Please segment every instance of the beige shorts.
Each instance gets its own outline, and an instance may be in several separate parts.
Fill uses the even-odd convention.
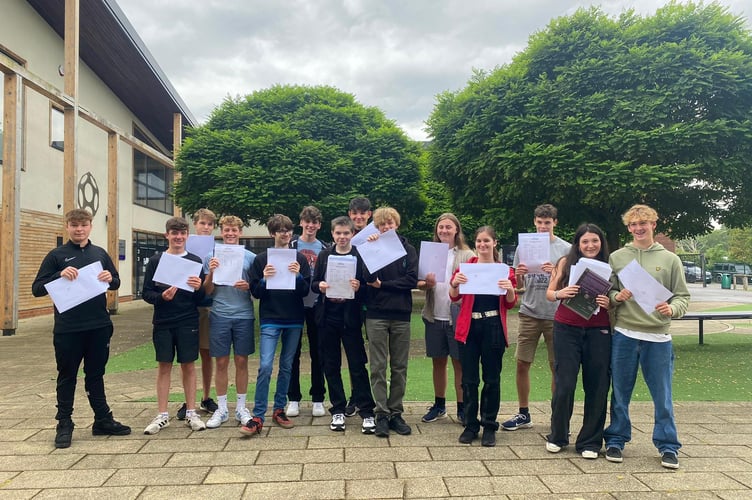
[[[212,308],[208,307],[198,307],[199,315],[199,349],[204,350],[202,349],[209,350],[210,348],[210,327],[209,314]]]
[[[535,355],[541,335],[542,335],[546,344],[548,353],[548,359],[550,363],[554,363],[553,328],[553,320],[546,320],[534,318],[520,313],[518,314],[519,322],[519,330],[515,357],[519,360],[530,363],[534,361]]]

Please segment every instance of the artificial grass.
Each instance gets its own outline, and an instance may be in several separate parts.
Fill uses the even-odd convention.
[[[752,401],[752,360],[749,355],[752,350],[752,335],[725,333],[705,335],[705,344],[699,346],[695,335],[673,336],[675,354],[674,401]],[[420,355],[414,355],[410,360],[408,370],[408,380],[405,401],[434,401],[431,360]],[[148,343],[111,358],[107,368],[108,373],[125,372],[155,368],[153,346]],[[550,377],[545,346],[540,344],[531,372],[531,401],[550,401]],[[502,374],[502,400],[507,403],[516,402],[514,344],[504,354]],[[651,401],[650,395],[640,373],[634,390],[633,401]],[[422,322],[419,315],[413,314],[412,338],[421,338],[423,334]],[[310,377],[306,374],[301,374],[301,384],[304,394],[310,385]],[[455,401],[450,366],[450,381],[446,400]],[[349,395],[349,378],[347,370],[343,369],[343,380]],[[182,393],[175,393],[170,396],[171,402],[184,400]],[[256,384],[250,383],[248,390],[249,400],[253,397]],[[273,379],[270,385],[270,401],[277,381]],[[236,393],[232,384],[228,391],[231,400]],[[307,343],[304,336],[303,356],[307,356]],[[583,395],[579,388],[575,399],[582,401]],[[144,401],[155,401],[154,397]]]

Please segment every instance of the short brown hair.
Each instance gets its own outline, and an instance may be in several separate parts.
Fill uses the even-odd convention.
[[[66,225],[72,222],[78,222],[76,223],[85,222],[92,222],[93,218],[92,214],[88,210],[82,209],[73,209],[65,214],[65,221]]]
[[[185,218],[179,217],[171,217],[166,221],[165,226],[166,232],[170,232],[171,230],[182,231],[188,231],[188,227],[189,227],[188,223]]]
[[[266,225],[270,234],[274,234],[282,230],[286,230],[291,231],[293,228],[293,224],[291,219],[285,215],[281,214],[276,214],[269,218]]]
[[[558,220],[558,211],[556,207],[550,204],[542,204],[535,208],[534,213],[534,217],[539,218],[550,218],[554,220]]]
[[[244,225],[243,221],[239,217],[232,215],[226,215],[221,217],[219,221],[219,227],[221,228],[225,226],[230,226],[237,227],[240,229],[242,229]]]
[[[331,230],[334,231],[335,227],[340,226],[347,227],[350,231],[354,233],[355,229],[353,221],[347,216],[339,216],[331,221]]]
[[[213,224],[216,223],[216,216],[214,212],[206,208],[201,208],[194,212],[192,219],[194,224],[203,218],[204,219],[209,219]]]
[[[373,214],[373,223],[377,228],[381,225],[391,220],[399,227],[401,222],[400,215],[397,210],[391,207],[386,206],[384,207],[380,207],[375,210]]]
[[[317,207],[313,206],[305,206],[302,210],[299,216],[300,221],[315,222],[322,222],[322,213]]]

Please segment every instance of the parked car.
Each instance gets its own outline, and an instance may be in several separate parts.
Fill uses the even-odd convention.
[[[733,275],[738,274],[742,274],[747,275],[748,283],[752,284],[752,269],[749,265],[741,263],[732,263],[724,262],[714,264],[712,271],[712,280],[717,283],[721,283],[722,275],[727,274],[731,275],[733,280]]]
[[[711,284],[712,282],[712,273],[709,271],[705,271],[705,283],[707,284]]]

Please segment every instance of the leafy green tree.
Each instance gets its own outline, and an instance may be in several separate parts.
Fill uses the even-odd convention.
[[[488,73],[476,72],[462,91],[441,94],[428,123],[433,142],[431,165],[434,175],[445,182],[459,211],[498,220],[511,234],[529,227],[533,207],[549,201],[559,208],[562,229],[587,221],[596,223],[606,230],[613,249],[627,233],[619,217],[629,206],[642,201],[656,208],[660,216],[658,228],[676,239],[711,231],[713,219],[731,228],[749,224],[752,212],[752,89],[752,38],[743,20],[718,4],[671,3],[646,18],[628,11],[613,19],[597,8],[581,9],[572,15],[553,20],[547,28],[531,36],[528,47],[509,64]]]
[[[311,204],[320,208],[324,216],[323,234],[328,235],[328,220],[346,213],[350,198],[367,195],[375,206],[388,204],[398,209],[404,218],[406,227],[423,212],[425,201],[420,191],[419,146],[380,111],[357,103],[353,96],[331,87],[276,86],[240,98],[228,99],[214,111],[206,124],[189,131],[175,165],[180,175],[175,187],[175,200],[188,212],[206,206],[220,214],[234,214],[248,221],[255,220],[263,223],[274,213],[284,213],[296,221],[301,208]]]
[[[749,227],[745,228],[737,228],[729,230],[729,243],[728,248],[729,256],[729,260],[742,263],[752,263],[752,228]]]

